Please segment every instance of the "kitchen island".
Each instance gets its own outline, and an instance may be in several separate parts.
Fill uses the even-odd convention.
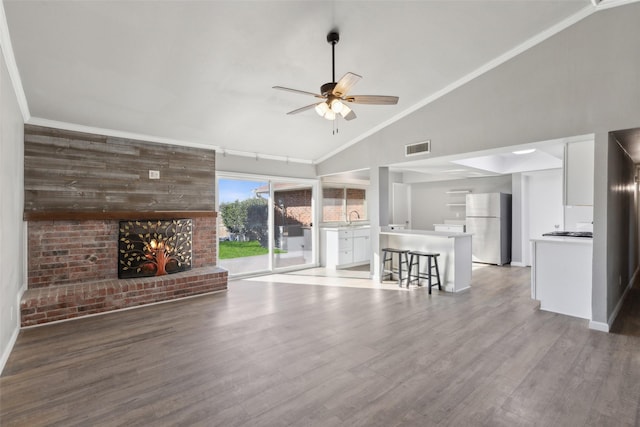
[[[593,239],[581,237],[543,237],[531,239],[532,249],[531,294],[532,298],[540,301],[540,309],[566,315],[587,319],[591,319],[592,265]]]
[[[382,227],[380,234],[380,248],[391,247],[410,250],[429,252],[436,252],[440,254],[438,261],[443,290],[450,292],[459,292],[469,288],[471,283],[472,261],[472,235],[467,233],[418,230],[393,230],[387,227]]]

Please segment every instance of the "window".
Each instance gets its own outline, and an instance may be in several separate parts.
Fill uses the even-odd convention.
[[[322,218],[323,222],[346,222],[363,221],[367,220],[366,189],[362,188],[334,185],[323,187],[322,208]]]

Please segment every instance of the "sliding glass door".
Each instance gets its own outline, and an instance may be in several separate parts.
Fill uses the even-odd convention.
[[[273,191],[273,211],[274,231],[273,235],[274,257],[274,269],[313,264],[313,187],[307,184],[292,182],[274,182],[272,187]]]
[[[217,180],[218,210],[218,265],[228,270],[231,276],[237,276],[296,269],[317,265],[314,245],[316,234],[313,227],[315,214],[314,190],[317,183],[307,180],[286,180],[264,179],[260,177],[220,174]]]

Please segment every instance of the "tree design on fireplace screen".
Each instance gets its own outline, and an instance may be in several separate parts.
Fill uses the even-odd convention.
[[[192,219],[174,219],[166,220],[120,221],[119,226],[119,251],[118,278],[130,278],[152,276],[159,276],[191,269],[192,255]]]

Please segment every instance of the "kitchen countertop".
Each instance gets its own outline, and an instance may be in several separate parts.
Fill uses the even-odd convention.
[[[534,238],[530,239],[530,241],[539,242],[552,242],[574,244],[582,244],[593,245],[593,238],[578,237],[560,236],[540,236],[542,237]]]
[[[350,225],[330,226],[321,226],[321,229],[326,230],[336,231],[341,230],[352,230],[365,229],[369,229],[372,227],[371,226],[367,224],[368,225],[356,225],[348,226]]]
[[[468,233],[459,232],[441,231],[419,230],[404,229],[402,230],[392,230],[387,227],[382,227],[380,234],[405,235],[417,235],[438,237],[453,238],[467,237],[471,237],[472,235]]]

